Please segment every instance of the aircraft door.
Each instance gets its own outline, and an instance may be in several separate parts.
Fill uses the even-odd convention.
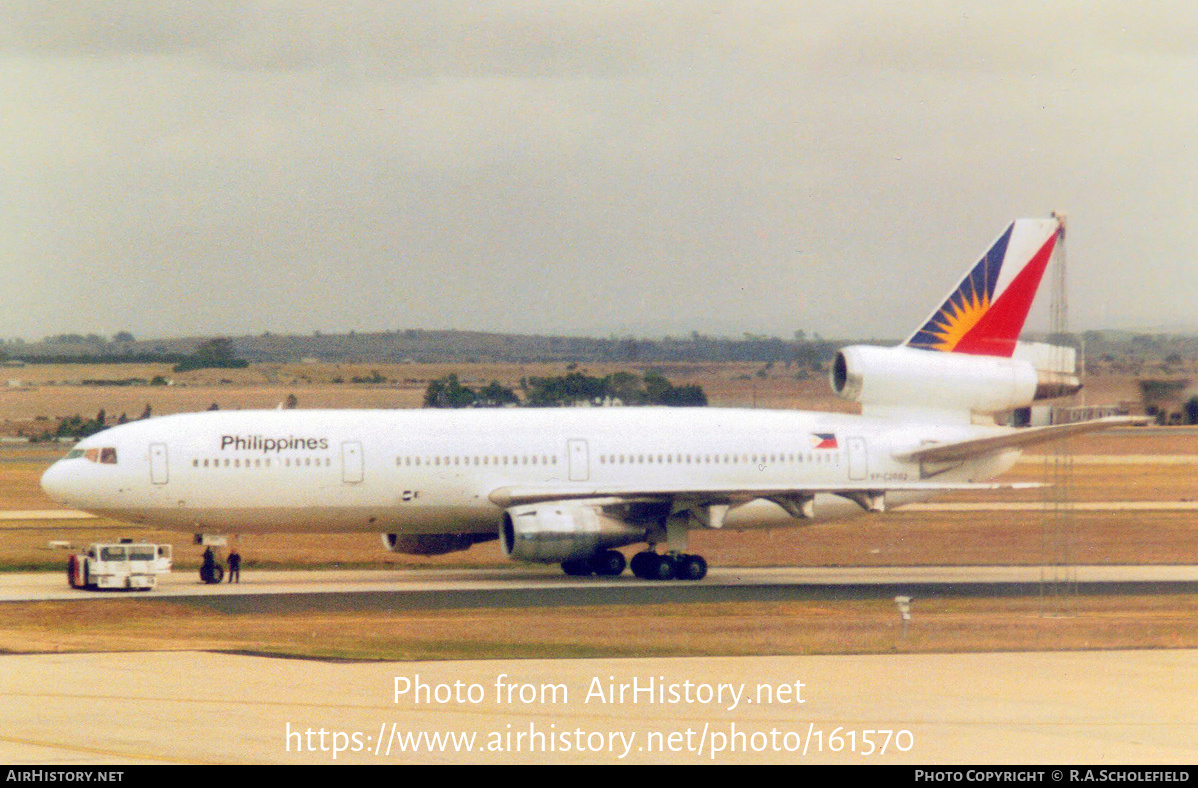
[[[858,481],[868,479],[868,456],[866,440],[862,437],[848,437],[846,441],[848,453],[849,481]]]
[[[364,477],[364,464],[362,446],[360,442],[354,441],[342,442],[343,478],[343,483],[354,484],[362,482]]]
[[[569,481],[587,481],[589,477],[589,453],[586,439],[569,439],[568,444],[569,474]]]
[[[153,484],[158,485],[167,484],[169,477],[168,454],[166,443],[152,443],[149,448],[150,452],[150,470],[151,480]]]

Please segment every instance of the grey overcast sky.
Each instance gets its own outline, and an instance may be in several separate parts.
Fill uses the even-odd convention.
[[[1073,328],[1173,329],[1198,327],[1198,11],[1191,2],[684,2],[476,0],[418,2],[183,0],[7,0],[0,11],[0,338],[129,330],[138,336],[443,328],[601,336],[819,332],[828,337],[900,337],[910,332],[1012,218],[1061,210],[1069,215],[1070,322]]]

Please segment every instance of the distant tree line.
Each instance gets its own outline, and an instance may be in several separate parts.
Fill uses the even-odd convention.
[[[462,385],[455,373],[433,381],[427,387],[423,407],[430,408],[501,407],[508,405],[519,404],[519,399],[513,391],[495,381],[478,390]]]
[[[106,411],[101,408],[94,419],[87,419],[78,414],[60,419],[59,423],[53,431],[46,430],[39,434],[29,436],[30,443],[53,442],[63,440],[79,440],[102,431],[109,426]],[[151,407],[148,402],[139,419],[146,419],[150,417],[152,412]],[[117,420],[116,424],[125,424],[131,420],[123,412]]]
[[[226,338],[217,338],[200,343],[193,354],[186,357],[172,369],[176,372],[183,372],[200,369],[213,368],[244,368],[248,366],[248,361],[236,358],[232,341]]]
[[[433,381],[426,388],[424,406],[437,408],[498,407],[509,405],[521,405],[529,407],[562,407],[583,403],[595,405],[611,404],[638,405],[707,406],[707,397],[699,385],[675,386],[662,375],[651,372],[641,376],[626,372],[619,372],[603,377],[589,376],[579,372],[571,372],[565,375],[550,377],[532,377],[522,380],[523,401],[513,390],[494,381],[479,390],[463,385],[455,373]]]
[[[56,355],[19,353],[7,354],[0,352],[0,359],[19,361],[29,364],[156,364],[160,363],[179,364],[189,358],[186,354],[170,353],[142,353],[118,355],[107,354],[97,355]]]

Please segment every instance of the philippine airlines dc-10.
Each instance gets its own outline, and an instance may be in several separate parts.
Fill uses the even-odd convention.
[[[638,577],[699,579],[707,573],[704,558],[685,552],[689,529],[779,527],[880,510],[948,490],[1004,486],[985,482],[1013,466],[1022,446],[1100,425],[1016,429],[996,426],[993,416],[1078,387],[1071,368],[1034,362],[1017,338],[1063,228],[1056,218],[1013,222],[918,330],[898,347],[852,346],[838,352],[831,379],[837,393],[862,403],[862,415],[710,408],[577,408],[565,409],[220,411],[159,417],[111,428],[86,439],[44,473],[41,486],[56,501],[120,520],[198,533],[313,532],[381,532],[387,548],[400,552],[437,555],[499,537],[505,553],[517,561],[560,562],[568,574],[620,574],[626,563],[616,546],[649,543],[631,562]]]

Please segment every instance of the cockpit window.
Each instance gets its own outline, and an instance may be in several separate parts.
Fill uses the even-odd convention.
[[[81,457],[89,461],[105,464],[117,464],[117,452],[115,448],[109,447],[102,447],[100,448],[74,449],[70,450],[64,459],[73,459]]]

